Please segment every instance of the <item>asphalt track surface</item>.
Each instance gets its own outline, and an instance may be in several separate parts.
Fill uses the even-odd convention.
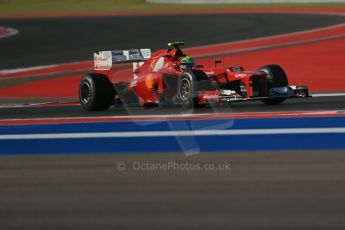
[[[186,157],[182,153],[170,154],[117,154],[0,156],[0,229],[195,229],[345,229],[345,155],[343,151],[312,152],[295,152],[210,153]],[[335,24],[343,21],[342,17],[332,16],[285,14],[243,14],[239,15],[191,16],[163,16],[161,21],[154,16],[147,16],[142,18],[116,17],[60,19],[1,20],[0,24],[20,29],[21,33],[16,36],[0,40],[0,50],[9,57],[0,56],[0,69],[28,66],[87,59],[94,50],[108,49],[114,45],[114,40],[119,41],[114,48],[150,47],[157,48],[164,46],[165,40],[184,40],[191,46],[211,44],[297,31]],[[291,99],[279,106],[265,106],[259,102],[235,103],[230,108],[232,112],[345,110],[345,97],[317,97],[301,99]],[[129,114],[124,109],[118,108],[103,112],[91,113],[84,112],[80,106],[52,106],[46,107],[0,108],[0,119],[56,117],[113,116]],[[133,162],[150,163],[165,163],[170,161],[181,163],[230,163],[231,171],[154,171],[134,170],[131,166]],[[179,108],[151,109],[131,108],[131,114],[163,114],[180,113]],[[117,171],[116,164],[125,161],[126,171]],[[212,108],[194,110],[195,113],[210,113]],[[155,32],[160,36],[143,36],[147,31]],[[217,32],[217,36],[205,36],[205,27],[211,35]],[[180,36],[171,37],[181,30],[185,32]],[[230,112],[228,106],[224,112]],[[46,34],[38,35],[43,30]]]
[[[101,50],[136,48],[150,48],[154,50],[166,47],[167,41],[184,40],[188,47],[213,44],[287,33],[328,26],[344,22],[344,17],[331,15],[301,14],[250,14],[245,14],[186,15],[148,16],[99,17],[44,19],[7,19],[0,20],[0,25],[19,29],[18,35],[0,40],[0,69],[8,69],[69,62],[71,61],[88,60],[92,59],[92,53]]]
[[[209,154],[186,157],[182,154],[109,155],[33,156],[0,156],[0,223],[1,229],[161,229],[308,229],[345,229],[345,209],[344,205],[345,195],[345,152],[257,152],[255,153]],[[135,170],[134,162],[156,164],[172,161],[182,164],[225,163],[230,164],[230,171],[203,171],[171,170],[167,171]],[[116,165],[120,162],[125,162],[126,170],[118,171]]]
[[[112,107],[107,111],[85,112],[80,105],[58,106],[44,106],[0,108],[0,119],[17,119],[40,118],[49,118],[78,117],[116,116],[139,115],[161,115],[174,114],[193,113],[197,114],[204,113],[230,113],[263,112],[277,112],[300,111],[313,111],[332,110],[345,111],[345,96],[337,96],[335,97],[319,97],[288,99],[282,105],[269,106],[265,105],[259,101],[241,102],[232,103],[231,106],[220,106],[204,108],[197,108],[193,110],[187,110],[179,107],[163,108],[153,108],[131,107],[127,108],[117,107]]]

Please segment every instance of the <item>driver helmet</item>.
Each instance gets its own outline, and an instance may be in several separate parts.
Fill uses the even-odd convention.
[[[179,61],[180,61],[180,70],[183,71],[187,69],[188,68],[192,68],[195,64],[193,58],[192,58],[189,56],[184,56],[186,57],[181,57]]]

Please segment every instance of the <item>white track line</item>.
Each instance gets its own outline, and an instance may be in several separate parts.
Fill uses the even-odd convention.
[[[336,97],[345,96],[345,93],[319,93],[315,94],[312,94],[312,97]]]
[[[58,68],[63,66],[70,65],[86,64],[92,62],[92,61],[79,61],[75,62],[71,62],[48,65],[45,65],[32,67],[28,67],[13,69],[8,69],[2,70],[1,69],[0,74],[10,74],[24,72],[37,70],[53,68]]]
[[[234,130],[197,130],[175,131],[154,131],[132,132],[109,132],[87,133],[68,133],[46,134],[30,134],[8,135],[0,135],[0,140],[17,140],[50,139],[65,139],[88,138],[122,138],[153,137],[188,136],[217,136],[240,135],[256,135],[289,134],[318,134],[333,133],[345,134],[345,127],[341,127],[337,128],[303,128],[281,129],[256,129]]]
[[[59,64],[55,64],[53,65],[36,66],[34,67],[20,68],[14,69],[2,70],[1,69],[0,74],[9,74],[23,72],[31,71],[35,70],[39,70],[43,69],[56,67],[60,66]],[[62,63],[61,65],[63,65]]]

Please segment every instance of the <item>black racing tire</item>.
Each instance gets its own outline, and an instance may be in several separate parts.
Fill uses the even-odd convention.
[[[198,104],[198,92],[201,90],[215,90],[215,89],[207,75],[202,71],[200,70],[189,70],[187,71],[182,73],[180,77],[179,78],[177,86],[177,97],[180,105],[185,108],[199,107],[203,107],[206,105],[202,104]]]
[[[283,68],[278,65],[268,65],[261,67],[259,70],[267,73],[268,86],[268,90],[275,87],[286,87],[289,85],[287,76]],[[266,99],[263,99],[262,102],[267,105],[277,105],[282,103],[287,99],[285,98],[270,98]]]
[[[80,80],[79,89],[79,100],[82,107],[87,111],[96,111],[107,110],[113,102],[115,94],[115,91],[112,85],[107,76],[100,74],[92,73],[94,74],[89,74],[85,76]]]

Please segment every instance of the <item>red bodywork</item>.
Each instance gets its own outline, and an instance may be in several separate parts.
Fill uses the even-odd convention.
[[[160,50],[153,54],[154,55],[143,63],[133,63],[133,72],[124,78],[124,76],[119,76],[118,70],[98,70],[97,73],[101,73],[107,76],[115,85],[124,82],[128,82],[127,90],[135,93],[138,99],[139,103],[143,106],[147,104],[157,104],[161,102],[162,98],[166,101],[172,99],[177,93],[176,85],[181,74],[179,58],[186,55],[179,49],[170,49],[168,50]],[[201,104],[212,102],[220,102],[221,90],[226,90],[230,91],[228,96],[245,98],[264,97],[268,97],[268,91],[266,73],[261,71],[246,71],[241,67],[218,67],[216,63],[213,68],[207,68],[197,65],[191,70],[200,70],[205,73],[215,86],[215,90],[209,91],[200,91],[198,99]]]

